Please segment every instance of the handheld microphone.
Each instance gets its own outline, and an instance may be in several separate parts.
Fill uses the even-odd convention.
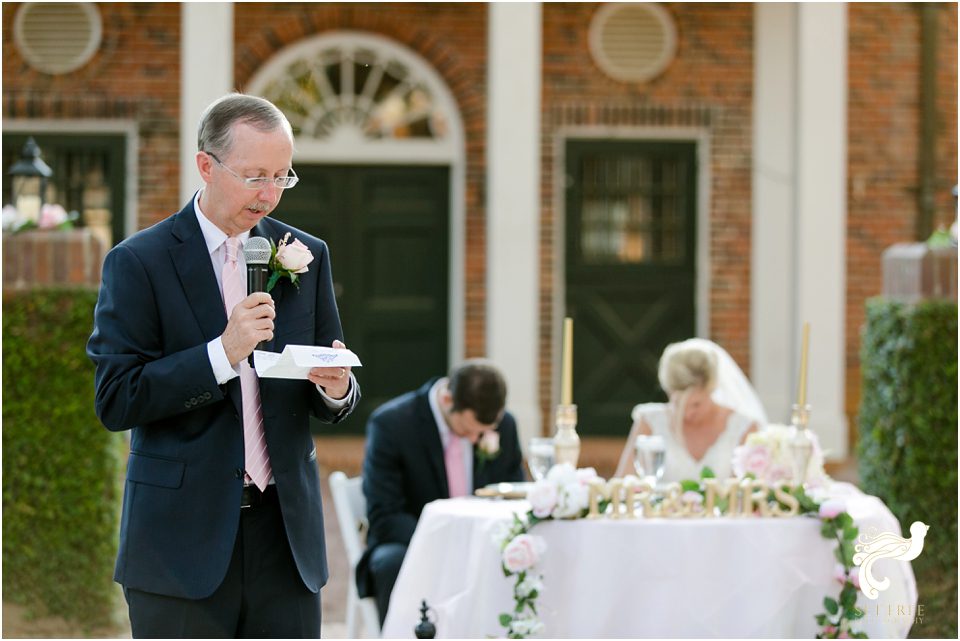
[[[243,246],[243,250],[247,273],[247,294],[265,291],[268,277],[268,266],[271,255],[271,246],[269,240],[263,237],[251,236]],[[262,351],[265,347],[265,342],[259,342],[255,349]],[[249,365],[253,368],[253,354],[251,353],[248,358]]]

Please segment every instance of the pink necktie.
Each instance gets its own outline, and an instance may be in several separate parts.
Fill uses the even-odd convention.
[[[449,493],[450,498],[464,496],[467,494],[466,485],[466,475],[462,450],[462,439],[451,433],[448,444],[445,450],[445,463],[447,474]]]
[[[272,469],[269,460],[263,427],[263,420],[257,375],[245,357],[240,363],[240,378],[242,395],[245,466],[247,479],[253,482],[261,491],[265,489],[272,475]],[[223,298],[228,318],[236,305],[246,297],[246,289],[245,276],[240,269],[237,259],[241,243],[240,238],[228,238],[225,243],[226,251],[226,259],[222,273]]]

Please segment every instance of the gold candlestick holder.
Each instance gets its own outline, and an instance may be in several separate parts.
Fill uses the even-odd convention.
[[[580,439],[576,431],[577,419],[577,406],[573,404],[566,405],[561,404],[556,407],[556,433],[554,437],[555,460],[557,464],[568,462],[576,469],[580,451]]]
[[[792,404],[791,423],[792,428],[789,443],[793,469],[793,479],[796,486],[803,487],[807,479],[809,464],[813,454],[814,438],[807,425],[811,408],[809,404]]]

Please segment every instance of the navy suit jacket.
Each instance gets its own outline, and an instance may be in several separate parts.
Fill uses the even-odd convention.
[[[211,595],[224,579],[239,527],[244,458],[239,376],[218,386],[208,357],[206,343],[223,333],[228,319],[192,200],[182,211],[126,239],[106,255],[93,332],[86,350],[96,365],[96,413],[108,430],[132,430],[114,580],[129,588],[196,600]],[[265,436],[290,549],[305,586],[316,593],[328,577],[316,452],[307,421],[311,413],[326,422],[338,422],[352,410],[360,396],[355,380],[352,401],[336,415],[327,407],[313,383],[304,380],[260,379]],[[274,338],[266,349],[280,352],[286,344],[328,345],[343,336],[333,291],[327,244],[271,218],[264,218],[250,233],[278,241],[288,232],[308,246],[315,258],[301,277],[299,291],[285,279],[272,290],[276,311]]]
[[[449,497],[443,449],[438,428],[429,404],[429,391],[437,379],[432,379],[417,390],[398,397],[379,407],[368,419],[363,474],[363,486],[370,528],[367,540],[367,548],[357,567],[357,586],[361,596],[373,595],[368,566],[370,555],[378,545],[386,543],[409,543],[423,508],[428,502]],[[477,488],[496,482],[518,482],[524,480],[522,457],[515,420],[509,412],[505,412],[497,428],[500,435],[500,452],[497,457],[482,463],[475,456],[473,470],[473,487]]]

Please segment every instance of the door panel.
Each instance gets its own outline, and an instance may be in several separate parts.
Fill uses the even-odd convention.
[[[566,298],[567,314],[575,319],[574,364],[574,401],[578,404],[579,430],[584,435],[625,435],[630,425],[630,411],[634,404],[665,399],[656,378],[659,356],[666,344],[693,336],[695,328],[696,222],[696,169],[694,144],[611,141],[569,141],[567,148],[567,233]]]
[[[439,167],[345,167],[296,165],[301,182],[286,194],[275,216],[329,242],[337,299],[347,345],[358,354],[364,365],[355,372],[364,394],[359,408],[340,425],[318,428],[324,433],[362,434],[367,416],[383,402],[419,386],[431,377],[446,374],[448,342],[448,168]]]

